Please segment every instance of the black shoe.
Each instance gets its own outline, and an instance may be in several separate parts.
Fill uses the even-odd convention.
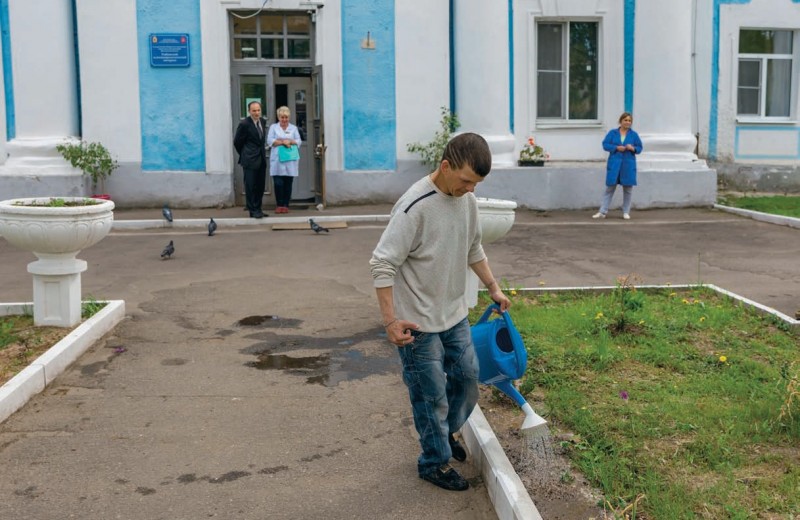
[[[458,440],[457,441],[451,433],[448,438],[449,444],[451,448],[452,456],[454,459],[460,462],[464,462],[467,458],[467,454],[464,448]]]
[[[422,479],[432,483],[437,486],[447,490],[458,491],[468,490],[469,484],[455,469],[446,464],[431,472],[419,476]]]

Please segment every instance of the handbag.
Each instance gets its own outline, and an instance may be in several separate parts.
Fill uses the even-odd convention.
[[[291,147],[281,146],[278,147],[279,161],[282,162],[286,162],[295,161],[299,160],[299,151],[297,145],[292,145]]]

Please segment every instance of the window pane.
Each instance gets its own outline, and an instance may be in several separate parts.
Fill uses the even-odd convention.
[[[293,59],[306,59],[310,58],[310,40],[306,39],[288,39],[288,47],[289,53],[288,58]]]
[[[539,71],[537,79],[537,117],[542,118],[564,118],[563,103],[563,74],[559,72],[551,72]]]
[[[262,35],[283,35],[283,15],[261,14],[260,19],[261,26],[260,29]]]
[[[310,35],[310,18],[307,16],[287,16],[287,35]]]
[[[283,46],[283,39],[277,39],[261,38],[261,58],[268,59],[284,59]]]
[[[765,115],[768,117],[789,117],[791,73],[791,61],[787,59],[769,59],[767,63],[766,96],[766,111]]]
[[[759,106],[759,90],[745,87],[741,87],[738,89],[737,110],[737,115],[760,115]]]
[[[785,30],[745,30],[740,30],[739,53],[778,54],[790,54],[792,51],[792,32]]]
[[[738,84],[741,87],[760,87],[761,68],[760,70],[761,60],[741,59],[739,61]]]
[[[256,39],[244,38],[240,39],[238,38],[234,40],[234,59],[240,59],[255,58],[257,57],[256,50]]]
[[[598,91],[597,58],[597,23],[589,22],[582,22],[578,23],[570,23],[569,74],[569,119],[597,119],[597,95]]]
[[[256,18],[252,18],[242,19],[233,17],[233,30],[234,34],[256,34],[257,31],[256,26]]]
[[[540,71],[546,70],[551,71],[561,71],[563,68],[563,54],[562,50],[563,28],[563,24],[543,24],[538,24],[537,43],[537,69]]]

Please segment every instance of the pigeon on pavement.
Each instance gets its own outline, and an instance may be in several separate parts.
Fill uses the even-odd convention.
[[[329,231],[330,230],[316,223],[313,219],[309,219],[310,228],[317,234],[324,231],[324,232],[328,233]]]
[[[165,219],[169,222],[173,222],[173,217],[171,209],[169,208],[167,204],[164,204],[163,208],[162,209],[162,214]]]
[[[213,236],[217,228],[217,224],[214,220],[212,217],[208,225],[208,236]]]
[[[164,248],[161,254],[161,258],[164,259],[164,258],[171,259],[171,257],[174,253],[175,251],[174,244],[172,240],[170,240],[169,244]]]

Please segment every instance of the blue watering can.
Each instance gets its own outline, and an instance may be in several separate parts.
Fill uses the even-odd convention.
[[[495,311],[500,312],[499,304],[491,304],[480,318],[470,329],[479,364],[479,379],[482,384],[491,384],[514,400],[522,409],[526,416],[521,429],[526,432],[546,426],[546,421],[534,412],[531,406],[513,385],[512,381],[521,378],[527,368],[527,353],[521,336],[515,327],[508,312],[504,312],[494,319],[488,319]]]

